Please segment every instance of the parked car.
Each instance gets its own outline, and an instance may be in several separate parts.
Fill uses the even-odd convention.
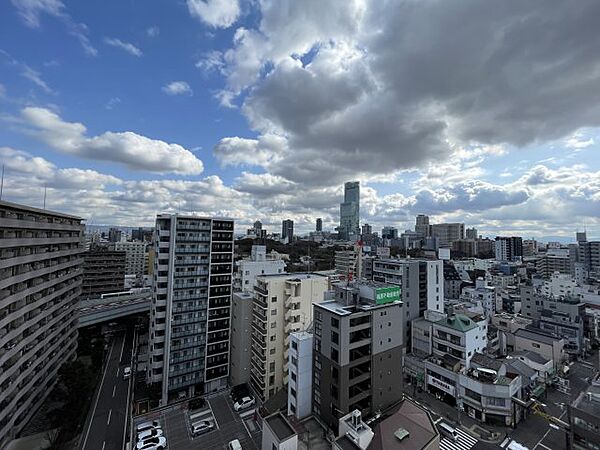
[[[160,428],[160,422],[157,420],[151,420],[153,421],[149,421],[141,423],[136,426],[136,431],[138,434],[144,431],[151,429]]]
[[[131,374],[131,368],[130,366],[126,366],[124,369],[123,374],[123,378],[126,379],[130,378]]]
[[[242,447],[238,439],[237,439],[230,441],[228,444],[228,450],[242,450]]]
[[[193,436],[197,436],[210,431],[214,429],[214,424],[209,421],[206,420],[192,424],[192,434]]]
[[[138,442],[136,446],[136,450],[162,450],[166,448],[167,444],[166,438],[162,436],[157,437],[148,439]]]
[[[137,438],[137,442],[142,441],[147,439],[156,437],[164,435],[163,434],[163,432],[161,428],[151,428],[146,430],[139,433],[138,432]]]
[[[239,411],[250,407],[254,405],[255,403],[255,398],[246,396],[239,400],[234,403],[234,409],[235,411]]]

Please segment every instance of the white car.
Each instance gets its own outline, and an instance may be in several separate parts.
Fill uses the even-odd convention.
[[[248,408],[254,405],[255,403],[255,399],[251,397],[244,397],[238,401],[234,403],[234,410],[237,411]]]
[[[242,447],[238,439],[237,439],[230,441],[228,444],[228,450],[242,450]]]
[[[131,374],[131,368],[132,367],[128,366],[124,368],[123,374],[123,378],[126,379],[130,378]]]
[[[160,424],[158,420],[153,420],[151,421],[144,422],[142,423],[137,425],[136,427],[136,431],[138,434],[144,431],[153,429],[158,428],[160,428]]]
[[[167,445],[166,437],[161,436],[153,438],[147,439],[143,441],[138,442],[136,446],[136,450],[164,450]]]
[[[206,420],[192,424],[192,435],[195,436],[205,433],[213,429],[214,429],[214,424],[209,421]]]
[[[163,434],[163,432],[161,428],[151,428],[146,430],[139,433],[138,432],[137,438],[137,442],[142,441],[147,439],[156,437],[164,435]]]

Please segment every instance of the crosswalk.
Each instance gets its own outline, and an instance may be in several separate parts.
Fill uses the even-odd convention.
[[[440,450],[469,450],[477,443],[477,439],[469,435],[469,434],[458,428],[456,429],[458,436],[457,442],[445,437],[440,441]]]

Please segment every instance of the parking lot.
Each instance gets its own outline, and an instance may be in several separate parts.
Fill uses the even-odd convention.
[[[253,418],[254,414],[252,408],[242,411],[241,415],[233,410],[233,406],[228,391],[208,398],[206,405],[196,411],[189,411],[185,408],[176,408],[136,420],[137,423],[157,418],[160,422],[167,440],[168,447],[176,449],[189,450],[225,450],[229,442],[235,439],[239,440],[244,450],[258,450],[261,446],[261,434]],[[191,424],[205,420],[215,424],[215,428],[198,436],[193,437],[191,431]]]

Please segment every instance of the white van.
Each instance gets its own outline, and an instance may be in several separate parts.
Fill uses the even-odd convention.
[[[455,428],[444,422],[440,422],[437,424],[441,434],[455,442],[458,440],[458,434]]]

